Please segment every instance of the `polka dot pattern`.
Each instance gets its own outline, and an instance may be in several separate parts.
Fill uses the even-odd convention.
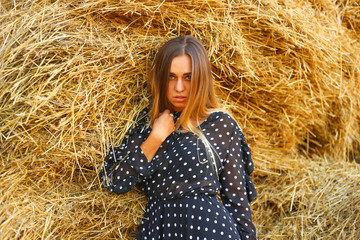
[[[227,239],[241,239],[241,235],[239,233],[235,222],[227,210],[222,204],[217,197],[213,196],[196,195],[194,196],[187,196],[180,198],[169,200],[163,200],[151,201],[148,203],[146,211],[138,233],[136,239],[191,239],[202,239],[216,240],[224,238]]]
[[[251,180],[250,175],[254,169],[250,149],[241,130],[234,119],[225,112],[214,112],[199,126],[211,145],[216,149],[216,171],[210,162],[204,145],[194,134],[174,132],[162,144],[152,161],[148,162],[145,156],[139,147],[148,136],[151,130],[147,125],[144,117],[136,124],[135,128],[131,129],[121,145],[117,148],[111,149],[106,157],[100,176],[104,183],[104,187],[110,191],[117,193],[123,193],[129,191],[138,183],[149,199],[144,220],[140,227],[137,239],[222,239],[256,239],[255,227],[252,222],[252,215],[249,204],[256,197],[256,190]],[[175,113],[175,121],[179,117],[179,113]],[[216,197],[219,192],[222,203]]]

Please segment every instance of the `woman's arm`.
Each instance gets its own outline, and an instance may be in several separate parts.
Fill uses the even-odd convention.
[[[221,186],[220,194],[224,205],[237,223],[239,233],[246,239],[252,240],[256,239],[256,234],[255,227],[252,221],[252,213],[249,205],[256,195],[256,190],[251,180],[250,175],[254,169],[250,149],[246,143],[244,135],[233,118],[226,114],[219,119],[219,124],[215,125],[218,129],[219,137],[218,141],[221,141],[222,146],[226,146],[227,154],[222,161],[222,169],[219,175],[219,179]]]
[[[144,130],[144,126],[145,122],[137,123],[134,129],[129,130],[119,147],[111,148],[104,161],[104,164],[99,174],[99,176],[103,183],[103,186],[108,190],[120,194],[131,190],[135,186],[140,176],[145,178],[151,175],[154,170],[152,166],[151,162],[163,141],[174,131],[174,120],[169,110],[166,110],[155,119],[152,130],[148,128]],[[146,110],[142,114],[143,115],[147,114]]]
[[[256,239],[256,234],[255,227],[252,221],[252,213],[250,207],[250,202],[256,194],[256,190],[251,180],[250,175],[247,171],[247,163],[246,158],[250,157],[250,150],[245,150],[246,148],[244,145],[245,139],[242,140],[243,136],[235,131],[231,141],[229,152],[223,164],[223,169],[219,177],[222,187],[220,193],[224,205],[229,211],[232,216],[237,223],[239,233],[243,235],[247,239]]]
[[[102,182],[104,187],[108,190],[119,194],[127,192],[134,188],[140,176],[145,177],[150,176],[152,167],[139,147],[149,133],[150,130],[141,133],[140,127],[137,127],[129,131],[126,137],[122,141],[122,143],[119,147],[111,148],[109,152],[105,157],[104,164],[99,174],[99,177]]]

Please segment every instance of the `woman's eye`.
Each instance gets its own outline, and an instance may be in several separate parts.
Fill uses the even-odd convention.
[[[171,80],[175,79],[175,76],[173,75],[169,75],[169,80]]]
[[[189,75],[185,77],[185,79],[190,81],[191,79],[191,75]]]

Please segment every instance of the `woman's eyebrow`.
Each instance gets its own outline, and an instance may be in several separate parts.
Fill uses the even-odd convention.
[[[189,73],[184,73],[184,75],[191,75],[193,73],[191,72],[187,72]],[[169,72],[169,75],[177,75],[175,73]]]

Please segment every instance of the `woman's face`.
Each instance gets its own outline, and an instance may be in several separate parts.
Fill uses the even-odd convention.
[[[169,76],[168,79],[168,86],[166,95],[168,100],[173,106],[172,110],[177,111],[182,111],[185,107],[187,103],[190,92],[191,81],[192,67],[191,59],[189,55],[186,54],[184,55],[174,57],[171,63]]]

